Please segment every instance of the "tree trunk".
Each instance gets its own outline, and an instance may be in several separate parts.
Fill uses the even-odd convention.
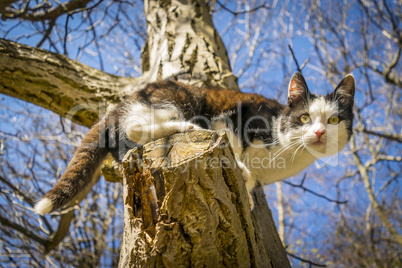
[[[232,150],[225,134],[208,131],[198,131],[193,133],[179,134],[144,145],[140,150],[136,148],[130,151],[123,160],[124,180],[124,209],[125,225],[119,267],[280,267],[290,267],[263,194],[258,192],[258,208],[251,214],[244,180],[234,158]]]
[[[239,90],[236,76],[232,73],[226,49],[213,24],[208,4],[203,0],[190,0],[180,1],[174,0],[172,1],[144,1],[147,24],[147,33],[148,39],[143,49],[142,60],[143,72],[149,72],[152,81],[162,80],[171,77],[175,77],[179,80],[198,86],[217,86]]]
[[[195,132],[190,134],[180,134],[168,139],[164,139],[145,145],[141,151],[134,149],[127,154],[124,161],[124,234],[119,267],[178,267],[183,266],[208,267],[215,266],[238,267],[290,267],[261,186],[254,191],[255,207],[251,214],[244,180],[236,167],[232,151],[225,136],[214,134],[210,132]],[[231,71],[226,50],[213,25],[208,5],[202,0],[188,0],[186,1],[145,1],[145,12],[148,24],[147,31],[148,39],[143,49],[142,62],[144,71],[154,80],[161,80],[169,77],[200,86],[217,86],[238,89],[237,79]]]

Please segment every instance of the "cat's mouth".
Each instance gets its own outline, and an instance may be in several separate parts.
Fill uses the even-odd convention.
[[[326,144],[320,140],[317,141],[312,143],[309,145],[319,146],[323,146]]]
[[[305,140],[304,143],[306,146],[311,146],[316,147],[321,146],[319,147],[326,145],[326,142],[319,139],[311,139],[309,140]]]

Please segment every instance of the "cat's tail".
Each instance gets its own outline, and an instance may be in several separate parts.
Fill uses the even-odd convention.
[[[67,204],[76,198],[79,193],[83,191],[92,180],[97,170],[109,151],[108,146],[101,141],[107,140],[106,136],[108,131],[105,127],[105,118],[92,127],[81,143],[67,167],[65,172],[55,186],[48,192],[44,196],[36,205],[34,209],[36,213],[43,215],[51,212]]]

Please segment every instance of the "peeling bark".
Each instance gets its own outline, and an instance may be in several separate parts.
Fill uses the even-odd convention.
[[[124,203],[125,225],[119,267],[269,267],[290,267],[268,207],[260,206],[263,210],[250,211],[248,197],[241,171],[237,169],[233,153],[225,134],[208,131],[198,131],[193,133],[179,134],[144,145],[142,150],[134,149],[129,152],[123,161],[124,171]],[[266,202],[262,192],[257,192],[257,202]]]
[[[111,155],[108,155],[106,159],[104,161],[101,167],[101,171],[106,181],[114,183],[117,182],[121,183],[123,182],[123,178],[122,167]]]

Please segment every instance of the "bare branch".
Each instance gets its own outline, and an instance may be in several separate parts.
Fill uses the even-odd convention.
[[[283,244],[285,245],[285,213],[283,195],[283,190],[281,182],[276,182],[275,185],[276,185],[276,189],[278,204],[277,208],[278,212],[278,232]]]
[[[240,14],[252,13],[258,11],[260,9],[270,9],[270,6],[266,5],[266,4],[258,6],[249,10],[235,11],[233,11],[228,8],[223,4],[220,1],[216,1],[222,8],[223,9],[228,12],[235,16],[242,15]]]
[[[384,132],[378,132],[371,130],[368,129],[362,126],[355,128],[356,131],[365,133],[371,135],[373,135],[384,138],[402,143],[402,137],[401,135]]]
[[[81,109],[77,110],[72,118],[73,121],[86,126],[90,126],[98,119],[98,109],[96,109],[101,101],[106,102],[106,104],[117,102],[136,91],[144,87],[149,81],[145,76],[138,78],[125,78],[109,74],[90,67],[68,58],[62,55],[56,54],[40,49],[27,46],[2,39],[0,39],[0,93],[15,97],[41,106],[65,117],[69,111],[75,107],[85,104]]]
[[[294,61],[297,67],[298,72],[300,72],[301,74],[302,70],[300,67],[298,62],[296,58],[293,50],[290,44],[289,43],[288,47],[290,51]]]
[[[401,156],[385,155],[378,155],[376,158],[379,160],[391,161],[400,162],[402,161],[402,157]]]
[[[317,193],[316,192],[309,189],[304,186],[303,185],[307,175],[307,173],[305,173],[302,180],[300,184],[294,184],[288,181],[282,181],[285,183],[294,187],[303,189],[306,192],[308,192],[316,196],[324,199],[330,202],[333,202],[339,204],[345,204],[348,202],[347,200],[343,201],[336,200],[329,198],[324,195]]]
[[[388,231],[399,244],[402,245],[402,238],[400,234],[396,231],[385,212],[378,202],[373,191],[369,176],[368,169],[362,162],[355,148],[355,142],[352,138],[351,143],[352,154],[359,171],[361,177],[364,183],[367,194],[371,204],[376,212],[380,219],[380,220]]]
[[[36,241],[43,245],[45,245],[47,242],[48,241],[27,228],[13,222],[4,217],[0,213],[0,223],[5,226],[9,227],[15,230]]]
[[[1,1],[0,2],[0,13],[4,13],[6,8],[10,6],[12,4],[18,1],[19,0],[3,0]]]
[[[4,9],[0,9],[0,12],[2,12],[2,19],[14,19],[19,18],[32,21],[55,20],[59,17],[64,14],[70,14],[85,9],[88,3],[94,0],[71,0],[71,1],[60,4],[55,7],[51,8],[51,5],[46,2],[45,6],[42,5],[41,9],[46,9],[43,11],[39,11],[35,12],[35,9],[33,10],[27,8],[22,10],[17,10],[13,9],[8,6],[10,8]],[[9,2],[15,2],[14,0]]]
[[[6,179],[4,177],[0,176],[0,181],[1,181],[9,187],[17,194],[21,196],[25,202],[26,202],[33,207],[35,203],[35,201],[30,197],[26,196],[26,194],[21,191],[21,190],[16,187]]]
[[[305,263],[309,264],[309,267],[313,266],[320,267],[327,267],[327,265],[315,263],[309,260],[302,258],[291,253],[287,251],[286,253],[290,256]]]

